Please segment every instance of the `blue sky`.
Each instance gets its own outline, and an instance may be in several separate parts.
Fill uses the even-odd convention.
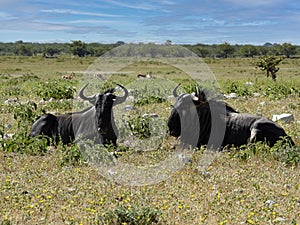
[[[87,42],[114,43],[118,41],[123,41],[127,43],[150,42],[163,43],[167,40],[180,44],[193,44],[197,43],[216,44],[227,42],[231,44],[262,44],[266,42],[277,43],[290,43],[300,45],[300,1],[296,0],[200,0],[196,1],[154,0],[141,1],[133,0],[124,1],[118,0],[65,0],[61,1],[47,0],[0,0],[0,42],[6,42],[19,40],[37,42],[70,42],[74,40],[81,40]]]

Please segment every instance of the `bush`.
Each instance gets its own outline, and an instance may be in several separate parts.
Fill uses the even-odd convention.
[[[252,92],[248,86],[246,86],[240,82],[236,81],[229,81],[225,83],[224,93],[235,93],[239,96],[248,96],[252,94]]]
[[[38,137],[36,138],[29,138],[29,134],[28,131],[35,119],[41,112],[43,110],[37,109],[37,104],[31,101],[24,103],[18,103],[5,109],[9,112],[13,112],[13,117],[16,122],[17,128],[18,133],[14,134],[11,138],[4,138],[7,131],[4,124],[0,124],[0,145],[4,152],[19,152],[23,153],[34,154],[45,153],[47,150],[47,139]]]
[[[256,156],[261,156],[264,158],[269,157],[282,162],[286,164],[287,165],[299,165],[300,159],[300,146],[291,146],[289,140],[283,139],[281,140],[280,140],[271,148],[265,143],[260,142],[244,145],[238,148],[230,148],[231,154],[232,157],[241,159],[241,160],[245,161]]]
[[[159,222],[159,217],[163,214],[159,210],[148,207],[144,207],[132,206],[128,207],[122,206],[120,206],[116,208],[116,209],[108,211],[105,212],[104,215],[99,216],[99,220],[104,224],[113,224],[117,225],[121,224],[134,225],[139,225],[158,224]]]
[[[3,151],[13,153],[11,152],[16,152],[34,155],[39,155],[44,153],[47,152],[47,146],[48,148],[47,142],[49,141],[45,138],[39,138],[41,137],[33,138],[29,138],[27,134],[25,133],[16,133],[18,134],[14,134],[11,138],[7,139],[5,139],[2,135],[2,139],[0,139],[0,145]]]
[[[139,99],[138,100],[134,102],[134,106],[142,106],[150,104],[158,103],[162,103],[166,101],[166,99],[162,98],[162,97],[150,95],[151,96],[147,96],[143,98]]]
[[[130,116],[127,123],[132,133],[132,134],[141,139],[150,137],[151,133],[150,124],[151,117],[147,116],[137,115],[139,116]]]
[[[61,166],[70,165],[76,166],[77,165],[82,165],[83,161],[82,153],[81,152],[77,144],[74,143],[69,146],[63,145],[60,143],[58,147],[60,148],[61,152]]]
[[[35,89],[34,90],[36,94],[37,95],[44,99],[51,99],[49,98],[58,99],[73,99],[74,92],[77,90],[68,82],[64,81],[51,80],[45,83],[39,83]]]
[[[288,139],[284,139],[279,141],[270,149],[270,151],[272,155],[275,159],[284,163],[287,165],[299,165],[300,161],[300,146],[291,146]]]

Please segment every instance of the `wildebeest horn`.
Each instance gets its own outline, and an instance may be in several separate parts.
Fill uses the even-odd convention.
[[[198,102],[199,100],[200,95],[201,93],[199,85],[197,83],[196,88],[196,93],[192,96],[192,100],[195,102]]]
[[[79,92],[79,97],[84,100],[86,100],[93,104],[95,103],[96,99],[96,95],[90,96],[85,96],[83,93],[85,89],[89,84],[87,84],[81,88]]]
[[[122,88],[125,93],[124,96],[120,97],[118,95],[115,101],[115,104],[120,104],[124,102],[125,102],[126,98],[127,98],[129,93],[128,92],[128,91],[125,87],[120,84],[116,83],[118,86]]]
[[[196,86],[196,94],[194,95],[199,96],[200,94],[200,88],[198,84]]]
[[[200,101],[199,100],[199,98],[197,96],[193,95],[192,96],[192,100],[196,102]]]
[[[176,99],[178,96],[177,91],[178,87],[182,84],[180,83],[174,88],[173,93],[173,95]]]

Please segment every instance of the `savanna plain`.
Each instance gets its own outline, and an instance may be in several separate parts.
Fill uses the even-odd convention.
[[[195,63],[182,62],[179,57],[171,64],[155,59],[131,59],[127,62],[111,59],[102,59],[91,57],[73,57],[66,55],[55,58],[8,56],[0,56],[0,225],[21,224],[212,224],[224,225],[229,224],[300,224],[300,100],[300,58],[286,59],[280,64],[276,82],[265,76],[263,72],[255,67],[255,58],[204,59]],[[137,166],[155,165],[174,155],[174,146],[178,141],[166,133],[166,123],[174,102],[172,91],[176,84],[183,81],[181,91],[194,92],[194,82],[225,94],[236,93],[236,97],[224,100],[238,111],[262,115],[268,118],[275,114],[292,113],[295,120],[288,123],[278,122],[292,138],[297,146],[292,148],[279,143],[271,149],[263,143],[251,144],[237,148],[229,147],[216,154],[214,160],[202,171],[197,170],[205,148],[195,150],[190,159],[179,169],[175,168],[169,178],[156,183],[134,186],[120,180],[111,180],[101,174],[97,167],[88,163],[82,155],[76,144],[51,146],[47,146],[44,139],[27,139],[32,123],[45,112],[65,113],[82,109],[88,106],[78,98],[78,91],[85,83],[90,83],[90,94],[101,93],[107,88],[116,86],[114,82],[122,84],[130,90],[130,97],[126,103],[119,106],[115,110],[118,127],[121,134],[118,140],[118,161]],[[203,71],[209,75],[209,79],[191,79],[189,71],[181,69],[175,65],[184,65],[184,68],[195,68],[196,73]],[[137,79],[136,74],[151,74],[152,78]],[[154,131],[149,125],[149,121],[159,121]],[[148,140],[151,134],[155,132],[161,138]],[[130,138],[135,138],[136,147],[130,144]],[[116,90],[117,94],[122,95],[122,91]]]

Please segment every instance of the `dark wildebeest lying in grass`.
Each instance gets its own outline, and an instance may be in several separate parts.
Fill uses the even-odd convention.
[[[97,94],[87,97],[83,93],[88,84],[79,91],[80,98],[88,101],[94,105],[80,112],[74,112],[61,115],[46,114],[42,116],[33,124],[30,136],[33,137],[40,135],[44,135],[53,139],[55,143],[61,140],[63,144],[68,144],[75,140],[75,138],[80,138],[92,140],[100,144],[111,144],[116,146],[117,135],[118,136],[112,110],[113,106],[124,102],[128,95],[128,90],[120,84],[116,84],[124,90],[125,94],[121,97],[114,95],[114,89],[110,89],[102,94]]]
[[[239,146],[249,143],[258,142],[265,142],[271,147],[279,140],[283,138],[292,145],[294,145],[294,143],[290,137],[288,137],[284,129],[269,119],[255,115],[243,113],[239,113],[222,101],[214,100],[208,100],[206,97],[206,90],[200,90],[198,86],[197,86],[195,94],[184,94],[178,95],[177,90],[180,84],[173,89],[173,94],[176,99],[174,107],[168,120],[168,124],[170,135],[177,137],[180,137],[181,144],[186,147],[199,147],[206,144],[208,148],[217,149],[228,145]]]

